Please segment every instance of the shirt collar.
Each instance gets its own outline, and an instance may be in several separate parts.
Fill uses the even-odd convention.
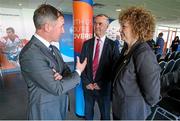
[[[96,36],[95,37],[96,41],[98,39],[100,39],[100,41],[104,43],[106,36],[104,34],[104,36],[100,38]]]
[[[49,42],[36,33],[33,35],[42,42],[45,46],[49,48],[50,44]]]

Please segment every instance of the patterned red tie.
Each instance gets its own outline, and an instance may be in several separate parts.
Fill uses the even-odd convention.
[[[97,45],[96,43],[95,53],[93,61],[93,79],[95,79],[96,74],[98,67],[99,63],[99,59],[100,45],[100,41],[101,40],[97,39]]]

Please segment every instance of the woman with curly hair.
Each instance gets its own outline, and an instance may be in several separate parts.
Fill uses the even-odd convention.
[[[127,47],[120,57],[116,66],[114,79],[113,86],[113,96],[112,103],[113,119],[124,120],[142,120],[146,119],[151,112],[151,106],[155,105],[159,101],[160,91],[160,68],[155,55],[150,47],[147,43],[147,41],[152,39],[153,37],[155,26],[155,19],[151,12],[143,8],[139,7],[130,7],[120,13],[119,17],[119,21],[122,27],[120,31],[121,33],[122,39],[127,45]]]

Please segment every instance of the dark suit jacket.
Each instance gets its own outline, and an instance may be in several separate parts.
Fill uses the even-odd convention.
[[[113,95],[112,108],[113,114],[117,119],[122,120],[143,120],[147,118],[147,117],[151,112],[151,106],[155,105],[159,100],[160,94],[160,72],[161,70],[158,63],[155,55],[149,45],[145,42],[135,45],[133,52],[131,57],[130,55],[130,59],[124,67],[119,70],[118,69],[119,73],[116,73],[116,77],[114,81],[113,88]],[[143,47],[143,51],[141,51],[142,49]]]
[[[20,59],[21,71],[24,78],[27,84],[28,88],[28,119],[33,120],[43,120],[48,119],[50,120],[55,119],[57,120],[64,119],[67,110],[68,102],[68,97],[66,92],[74,87],[79,83],[80,79],[80,78],[77,72],[70,73],[70,70],[63,60],[57,48],[54,49],[56,55],[57,61],[54,59],[52,54],[48,48],[39,40],[35,37],[33,36],[30,41],[22,50],[20,54]],[[58,81],[54,80],[54,76],[53,78],[54,73],[51,68],[55,68],[57,72],[59,72],[63,77],[63,79]]]
[[[95,79],[93,80],[92,66],[93,64],[93,54],[94,44],[95,38],[91,38],[93,39],[88,40],[85,42],[84,42],[81,53],[81,60],[84,60],[85,57],[87,57],[87,65],[81,77],[82,77],[83,88],[85,93],[93,93],[95,92],[101,95],[110,95],[110,89],[111,85],[110,85],[112,69],[112,66],[118,55],[117,51],[115,50],[118,49],[115,45],[115,42],[107,38],[105,40],[101,56],[99,61],[99,65],[98,70],[97,70]],[[96,83],[100,86],[101,90],[99,91],[91,91],[86,89],[86,85],[90,84],[91,83]]]

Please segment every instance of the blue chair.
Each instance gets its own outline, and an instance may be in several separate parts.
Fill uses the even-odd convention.
[[[164,70],[167,63],[168,62],[162,61],[160,62],[159,63],[159,64],[161,68],[161,75]]]
[[[159,64],[162,70],[163,68],[164,70],[166,63],[165,61],[161,61],[160,63],[159,61]]]
[[[159,114],[162,116],[160,117],[164,117],[160,120],[164,119],[165,120],[169,119],[167,120],[172,120],[179,121],[180,119],[180,113],[179,109],[180,105],[180,102],[176,100],[174,100],[168,97],[163,97],[165,98],[161,98],[163,99],[158,103],[156,108],[153,114],[152,119],[152,120],[156,119],[156,115]]]
[[[168,61],[169,61],[175,58],[176,55],[176,51],[172,52],[168,59]]]
[[[171,97],[175,99],[180,101],[180,85],[179,87],[180,79],[180,74],[179,76],[180,68],[180,58],[177,60],[176,60],[172,70],[172,73],[169,74],[169,80],[171,81],[172,80],[175,84],[175,85],[172,90],[168,91],[168,93],[167,94]]]
[[[172,98],[172,97],[168,95],[168,92],[172,90],[176,84],[173,80],[170,79],[170,80],[166,78],[161,78],[161,96],[162,96],[160,100],[155,107],[155,110],[152,116],[152,120],[156,119],[158,115],[159,114],[161,118],[161,120],[174,120],[179,121],[180,119],[180,101],[175,98]],[[167,72],[166,76],[168,74]]]
[[[177,71],[180,66],[180,58],[176,60],[172,69],[172,72],[176,71],[176,69]]]
[[[170,60],[166,65],[162,73],[163,76],[165,74],[172,71],[175,61],[174,60]]]
[[[176,55],[174,59],[175,60],[179,59],[180,57],[180,52],[178,51],[177,50]]]
[[[157,61],[159,62],[161,58],[161,54],[156,54]]]
[[[167,62],[169,57],[171,54],[170,52],[166,54],[164,60],[165,61]]]

